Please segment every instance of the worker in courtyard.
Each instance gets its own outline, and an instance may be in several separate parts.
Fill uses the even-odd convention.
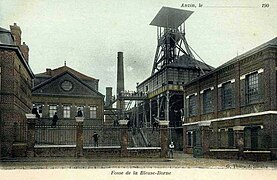
[[[173,157],[174,145],[172,141],[169,145],[169,158],[173,159]]]
[[[57,112],[56,111],[52,119],[52,125],[50,126],[55,127],[56,127],[56,124],[58,120]]]
[[[157,131],[158,129],[159,124],[158,120],[155,119],[152,125],[152,132],[153,134],[155,127]]]
[[[99,136],[95,131],[93,135],[94,145],[96,147],[98,147],[98,142]]]
[[[128,120],[127,125],[128,131],[131,131],[132,127],[132,121],[130,120]]]

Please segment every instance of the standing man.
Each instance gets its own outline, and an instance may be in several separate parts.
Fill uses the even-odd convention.
[[[82,114],[81,108],[78,108],[77,115],[77,117],[83,117],[83,112]]]
[[[173,155],[174,145],[172,141],[171,144],[169,146],[169,158],[173,159]]]
[[[58,120],[57,112],[55,112],[55,113],[52,120],[52,126],[51,124],[52,127],[56,127],[56,124]]]
[[[98,139],[99,137],[97,133],[95,131],[93,135],[94,142],[94,146],[97,147],[98,147]]]
[[[35,114],[36,116],[36,118],[40,118],[40,116],[38,112],[36,107],[33,107],[32,110],[32,114]]]
[[[155,119],[152,125],[153,126],[152,128],[152,132],[153,134],[155,127],[156,129],[157,130],[158,130],[159,124],[158,120]]]

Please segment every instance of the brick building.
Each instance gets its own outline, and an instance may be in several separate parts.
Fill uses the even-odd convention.
[[[24,133],[24,129],[18,129],[18,124],[23,125],[26,123],[26,119],[25,114],[31,112],[32,103],[31,100],[31,94],[32,80],[34,77],[33,73],[29,66],[28,61],[29,55],[28,57],[29,49],[25,42],[21,43],[21,31],[20,27],[15,24],[10,26],[11,31],[5,30],[7,29],[0,28],[0,157],[10,156],[12,152],[12,146],[15,142],[20,141],[24,142],[26,139],[26,134]],[[22,134],[19,140],[17,134]]]
[[[254,153],[260,154],[265,153],[271,153],[274,159],[276,158],[277,140],[277,115],[276,96],[277,44],[277,37],[231,60],[210,72],[184,85],[184,110],[185,114],[183,127],[184,153],[193,153],[200,156],[210,155],[215,152],[223,152],[228,156],[235,152],[245,157],[249,154]]]
[[[45,72],[35,75],[34,86],[32,90],[32,100],[33,104],[37,109],[41,117],[39,122],[44,125],[50,125],[52,121],[51,121],[54,114],[56,111],[59,118],[58,125],[75,124],[75,117],[77,113],[78,107],[82,110],[85,120],[84,125],[103,125],[103,119],[104,95],[98,92],[98,84],[99,80],[85,75],[65,65],[63,66],[52,70],[47,68]]]

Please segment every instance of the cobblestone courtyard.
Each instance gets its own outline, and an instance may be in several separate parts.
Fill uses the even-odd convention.
[[[85,169],[89,168],[93,169],[95,168],[99,169],[108,168],[198,168],[221,169],[270,169],[277,170],[277,161],[258,162],[252,161],[231,160],[199,158],[192,157],[192,155],[184,154],[181,152],[175,152],[174,159],[152,158],[96,158],[98,157],[92,158],[22,158],[10,159],[2,160],[0,165],[1,169],[68,169],[66,168],[75,169]]]

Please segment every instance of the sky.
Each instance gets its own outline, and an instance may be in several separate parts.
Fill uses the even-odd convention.
[[[121,50],[124,54],[125,84],[125,90],[135,90],[137,82],[141,82],[150,76],[157,44],[156,33],[156,27],[149,25],[162,6],[194,11],[186,22],[186,38],[189,44],[206,63],[216,67],[249,50],[276,37],[277,33],[277,3],[272,0],[246,0],[242,1],[238,0],[154,0],[81,0],[0,0],[0,27],[8,29],[15,21],[22,31],[22,39],[30,48],[29,64],[34,74],[44,72],[46,68],[54,69],[64,65],[64,60],[72,68],[82,73],[100,80],[99,85],[99,90],[103,95],[107,86],[113,87],[113,94],[116,89],[116,70],[117,52]],[[200,2],[203,7],[181,7],[185,4],[194,4],[199,5]],[[264,2],[269,3],[269,7],[262,8]]]

